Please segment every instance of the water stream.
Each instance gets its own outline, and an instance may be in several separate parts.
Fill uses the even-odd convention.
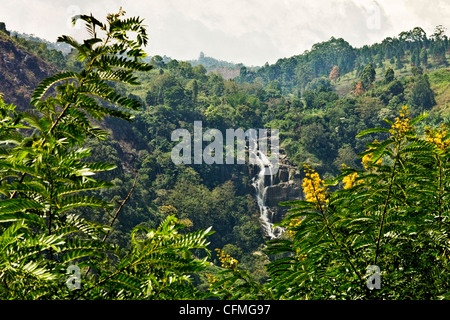
[[[252,179],[252,184],[256,191],[257,204],[258,204],[260,211],[260,217],[262,225],[265,235],[272,239],[277,238],[283,233],[284,229],[278,226],[274,227],[273,218],[273,213],[270,209],[266,204],[267,188],[273,184],[273,165],[272,163],[265,153],[258,150],[255,154],[256,158],[256,163],[259,167],[259,171],[257,175]]]

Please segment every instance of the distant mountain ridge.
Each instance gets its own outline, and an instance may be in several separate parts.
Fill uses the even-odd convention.
[[[23,38],[29,41],[35,41],[44,43],[51,49],[59,50],[60,51],[65,55],[70,53],[72,49],[69,45],[65,43],[53,42],[34,36],[36,35],[31,35],[24,33],[20,33],[16,31],[11,31],[10,34],[11,37],[17,36],[18,37]]]
[[[185,61],[193,66],[202,65],[208,73],[219,73],[225,80],[234,79],[238,82],[258,82],[265,86],[270,84],[276,87],[280,86],[284,88],[283,94],[292,94],[299,96],[308,84],[314,79],[323,77],[328,78],[330,72],[335,66],[339,67],[340,77],[357,79],[358,75],[367,64],[372,63],[379,71],[384,72],[384,68],[391,66],[399,71],[408,70],[412,67],[427,68],[445,67],[449,64],[446,53],[450,49],[448,38],[445,34],[443,27],[437,26],[434,34],[428,37],[420,27],[400,33],[397,37],[388,37],[381,42],[359,48],[355,48],[342,38],[335,38],[315,44],[311,49],[291,57],[279,59],[276,63],[259,67],[249,67],[239,63],[228,62],[209,57],[200,51],[198,59]],[[32,35],[7,30],[5,24],[0,22],[0,32],[3,49],[1,53],[0,70],[0,90],[13,102],[21,107],[28,102],[29,91],[33,89],[42,79],[56,71],[55,66],[59,69],[63,68],[66,60],[62,55],[68,56],[69,48],[39,38]],[[25,42],[35,46],[41,44],[49,48],[44,54],[38,53],[34,54],[19,44]],[[350,80],[341,82],[339,90],[348,92],[350,85]],[[161,60],[166,63],[175,59],[165,56]],[[58,54],[56,58],[47,56],[49,52]],[[20,72],[14,74],[15,69]],[[14,61],[13,57],[19,57]],[[148,56],[149,61],[153,58]]]

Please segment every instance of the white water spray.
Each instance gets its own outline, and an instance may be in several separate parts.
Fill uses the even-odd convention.
[[[266,235],[272,239],[277,238],[283,233],[284,229],[280,227],[275,227],[272,221],[273,217],[273,213],[270,208],[265,205],[266,201],[267,191],[268,187],[273,184],[273,164],[264,152],[258,151],[255,154],[255,161],[259,168],[258,175],[252,179],[252,184],[256,191],[257,204],[258,204],[260,211],[260,217],[262,224],[263,229]],[[267,175],[270,179],[269,183],[270,184],[266,185],[266,179]]]

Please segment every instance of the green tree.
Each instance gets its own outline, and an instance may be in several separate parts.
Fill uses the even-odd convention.
[[[385,72],[384,77],[385,83],[387,84],[391,82],[395,79],[394,72],[394,70],[390,67],[388,67]]]
[[[192,102],[195,103],[197,102],[197,100],[199,92],[199,85],[197,80],[195,79],[192,80],[191,79],[187,85],[187,89],[191,92]]]
[[[192,285],[187,274],[206,268],[206,259],[193,256],[191,250],[203,250],[206,257],[209,253],[206,239],[211,233],[208,229],[186,234],[177,232],[183,227],[174,216],[167,217],[155,231],[137,227],[131,235],[131,248],[122,252],[115,246],[106,241],[117,217],[133,191],[137,177],[127,196],[116,209],[113,204],[93,195],[93,191],[113,186],[110,182],[94,178],[97,173],[115,168],[113,164],[85,161],[91,152],[85,145],[89,138],[106,139],[107,132],[96,126],[90,119],[101,121],[107,116],[128,120],[133,118],[132,112],[142,106],[140,101],[121,95],[111,83],[138,85],[135,71],[149,71],[153,66],[141,61],[145,56],[142,46],[147,45],[147,34],[140,18],[123,18],[125,12],[121,10],[116,14],[108,14],[105,24],[92,16],[82,15],[74,17],[73,22],[83,20],[91,37],[81,44],[67,36],[58,37],[58,41],[68,43],[76,49],[83,68],[79,72],[71,71],[62,72],[42,81],[32,95],[31,105],[35,108],[35,115],[17,114],[14,107],[0,102],[0,209],[0,297],[4,299],[72,299],[193,298],[200,294]],[[84,207],[106,210],[110,215],[108,223],[103,225],[81,217],[79,210]],[[82,270],[79,274],[80,287],[75,290],[66,284],[68,268],[72,263]]]
[[[184,89],[182,87],[178,86],[173,86],[164,90],[164,103],[171,107],[176,107],[180,105],[182,105],[186,98]]]
[[[398,54],[396,58],[395,67],[397,69],[402,69],[404,66],[401,59],[400,55]]]
[[[6,24],[4,22],[0,22],[0,31],[3,32],[9,36],[10,34],[10,33],[6,28]]]
[[[164,68],[165,66],[165,64],[162,57],[160,55],[156,55],[152,57],[150,63],[156,68]]]
[[[420,52],[420,57],[419,55],[421,63],[421,64],[426,67],[428,64],[428,58],[427,49],[424,47],[423,47]]]
[[[361,75],[360,79],[362,83],[363,89],[366,90],[370,87],[375,80],[376,73],[372,63],[369,63],[364,69]]]
[[[409,103],[414,106],[418,107],[421,110],[427,110],[432,108],[436,103],[434,96],[434,92],[431,89],[427,74],[418,74],[414,80],[414,84],[409,97]]]

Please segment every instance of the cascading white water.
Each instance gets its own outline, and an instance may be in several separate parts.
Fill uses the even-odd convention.
[[[253,178],[252,183],[253,187],[256,189],[256,193],[257,203],[259,207],[260,211],[260,217],[262,224],[263,229],[266,235],[272,239],[279,237],[283,233],[284,229],[278,226],[274,227],[272,220],[273,213],[270,208],[265,205],[266,202],[267,188],[273,184],[273,164],[264,152],[256,151],[255,156],[256,163],[259,167],[259,171],[257,176]],[[266,177],[269,176],[270,180],[268,185],[266,185]]]

